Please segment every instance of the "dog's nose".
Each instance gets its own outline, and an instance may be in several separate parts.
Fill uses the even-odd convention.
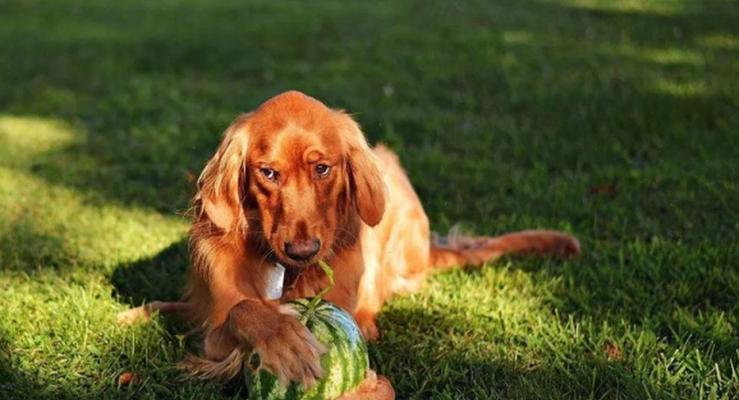
[[[298,240],[290,242],[285,242],[284,247],[285,253],[291,258],[298,261],[303,261],[309,259],[319,252],[321,241],[318,239],[310,239],[308,240]]]

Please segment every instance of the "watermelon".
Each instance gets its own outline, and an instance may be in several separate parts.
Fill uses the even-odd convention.
[[[324,371],[323,377],[308,389],[299,383],[291,383],[287,388],[281,385],[274,374],[262,368],[253,371],[248,365],[245,369],[246,382],[249,392],[248,400],[261,400],[334,399],[356,388],[364,379],[369,366],[367,346],[357,325],[350,315],[335,305],[319,298],[300,299],[289,302],[300,315],[300,320],[328,350],[321,358],[321,364]]]

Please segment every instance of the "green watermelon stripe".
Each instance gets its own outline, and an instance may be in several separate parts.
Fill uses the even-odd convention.
[[[328,379],[321,379],[317,384],[317,386],[310,392],[314,392],[310,396],[305,398],[305,400],[321,400],[326,398],[326,394],[325,392]],[[330,350],[322,356],[321,363],[325,373],[331,372],[329,368],[332,363],[332,351]],[[323,328],[329,329],[329,327],[322,321],[318,321]],[[314,331],[315,332],[319,332],[318,325]]]
[[[352,361],[351,370],[351,375],[348,381],[357,386],[364,378],[365,373],[369,366],[369,361],[367,353],[366,345],[353,319],[348,314],[342,313],[332,314],[331,320],[346,328],[341,332],[348,340],[342,343],[348,344],[349,349],[346,349],[349,354],[348,360]]]
[[[317,385],[314,389],[310,391],[309,396],[306,396],[304,400],[322,400],[327,398],[329,393],[327,393],[327,386],[329,382],[329,379],[320,379]],[[321,363],[325,374],[330,374],[330,367],[334,361],[334,351],[330,350],[322,356]],[[326,329],[330,329],[328,325],[322,323],[321,326]]]
[[[348,382],[348,377],[350,377],[349,368],[350,360],[346,351],[344,344],[340,339],[343,335],[338,330],[337,326],[331,324],[327,324],[331,335],[333,343],[340,343],[342,348],[340,348],[338,352],[336,352],[339,365],[341,369],[341,386],[340,393],[344,393],[350,388],[349,386],[354,382]]]
[[[280,390],[277,387],[279,384],[276,377],[265,370],[260,370],[257,377],[261,385],[261,399],[270,399],[270,393],[277,389],[278,392]]]
[[[346,368],[346,363],[348,362],[345,356],[345,350],[341,338],[342,336],[338,330],[338,327],[331,323],[331,319],[327,317],[328,321],[324,321],[324,325],[330,337],[330,342],[337,345],[336,351],[331,351],[331,364],[339,366],[341,372],[340,377],[341,377],[340,381],[345,381],[347,377]],[[339,387],[338,393],[344,393],[344,386]],[[325,390],[331,392],[336,391],[334,386]]]
[[[285,400],[298,400],[301,398],[302,390],[298,389],[302,389],[302,385],[293,384],[291,385],[290,385],[284,397]]]

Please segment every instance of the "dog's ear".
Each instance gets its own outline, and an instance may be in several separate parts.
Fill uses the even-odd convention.
[[[350,181],[350,188],[356,209],[360,217],[367,225],[374,226],[380,222],[383,216],[385,208],[385,185],[377,164],[376,157],[368,145],[364,136],[357,123],[346,114],[341,113],[345,119],[343,124],[344,136],[346,140],[346,157]]]
[[[195,203],[199,213],[203,213],[217,226],[227,232],[237,229],[246,229],[246,222],[242,203],[244,196],[247,177],[245,167],[248,143],[248,133],[245,125],[250,115],[246,114],[237,118],[225,132],[222,142],[214,156],[208,162],[198,180],[198,192],[195,197]]]

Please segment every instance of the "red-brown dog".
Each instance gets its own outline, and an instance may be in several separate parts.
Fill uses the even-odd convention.
[[[436,269],[469,264],[478,265],[507,253],[579,254],[578,240],[565,234],[551,231],[524,231],[496,237],[454,237],[441,244],[430,240],[429,221],[419,201],[396,156],[382,145],[370,149],[357,123],[347,113],[329,108],[317,100],[293,90],[270,99],[253,112],[237,118],[227,130],[220,146],[201,174],[194,202],[195,220],[190,233],[193,262],[186,303],[153,303],[137,311],[147,313],[151,310],[186,312],[204,330],[203,357],[190,359],[190,367],[203,376],[230,377],[239,372],[244,353],[256,349],[264,366],[283,379],[310,383],[322,373],[319,359],[324,347],[281,304],[291,299],[314,295],[328,284],[317,262],[324,259],[335,271],[336,284],[325,298],[351,312],[368,340],[379,338],[375,320],[384,302],[394,294],[417,290],[428,273]],[[387,381],[371,374],[361,389],[345,398],[393,398],[392,389]],[[287,268],[284,295],[278,301],[268,300],[266,282],[277,261]],[[135,309],[124,316],[129,319],[137,316]]]

